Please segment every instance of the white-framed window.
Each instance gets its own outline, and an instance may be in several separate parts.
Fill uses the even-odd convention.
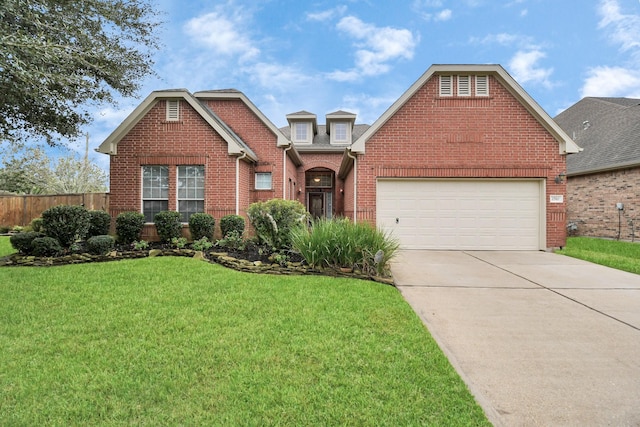
[[[342,144],[346,144],[350,142],[349,125],[347,122],[332,122],[331,125],[331,143]]]
[[[453,96],[453,76],[449,75],[441,75],[439,78],[439,96]]]
[[[146,223],[153,223],[155,214],[162,211],[168,210],[169,176],[168,166],[151,165],[142,167],[142,208]]]
[[[179,108],[180,104],[179,100],[167,100],[166,103],[166,121],[178,121],[179,119]]]
[[[259,172],[255,174],[255,190],[272,190],[272,176],[271,172]]]
[[[299,143],[311,143],[311,123],[303,122],[297,122],[293,123],[292,136],[294,142]]]
[[[471,96],[471,77],[467,75],[460,75],[462,76],[457,76],[457,92],[458,96]]]
[[[489,80],[487,75],[480,75],[475,77],[475,95],[478,96],[489,96]]]
[[[181,215],[181,221],[188,224],[191,214],[204,212],[205,178],[204,169],[204,165],[188,165],[186,166],[178,166],[177,171],[177,201],[178,211]]]

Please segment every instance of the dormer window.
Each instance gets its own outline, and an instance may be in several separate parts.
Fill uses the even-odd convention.
[[[166,121],[178,121],[179,119],[179,100],[167,100],[166,103]]]
[[[346,144],[350,143],[349,123],[345,122],[335,122],[331,124],[332,129],[331,130],[331,143],[340,144]]]
[[[305,122],[297,122],[293,124],[293,130],[292,135],[294,143],[311,143],[311,123]]]

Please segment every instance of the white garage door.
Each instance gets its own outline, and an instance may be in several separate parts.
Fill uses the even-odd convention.
[[[382,179],[377,182],[377,224],[398,238],[403,249],[482,250],[536,250],[544,248],[544,212],[541,180],[518,181],[514,180],[432,180]]]

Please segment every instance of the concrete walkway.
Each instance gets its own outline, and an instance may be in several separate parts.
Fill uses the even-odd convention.
[[[490,421],[497,426],[640,426],[640,276],[547,252],[402,251],[391,266],[398,289],[420,317],[487,414]]]

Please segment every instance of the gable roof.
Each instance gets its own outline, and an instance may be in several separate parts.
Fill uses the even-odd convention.
[[[559,150],[561,154],[577,153],[581,149],[562,129],[508,73],[498,64],[487,64],[471,65],[459,64],[449,65],[437,64],[431,66],[403,95],[382,114],[365,133],[352,144],[350,150],[355,153],[364,153],[366,143],[421,87],[435,75],[442,74],[469,74],[492,75],[500,82],[559,143]]]
[[[159,100],[170,99],[180,99],[186,101],[227,143],[229,155],[241,155],[246,153],[246,157],[253,161],[259,160],[256,155],[241,138],[226,125],[215,113],[200,102],[189,92],[185,89],[170,89],[168,90],[154,91],[137,107],[133,111],[107,138],[96,150],[96,151],[106,154],[113,155],[117,154],[117,145],[142,118],[156,105]]]
[[[567,160],[567,172],[570,176],[636,166],[640,166],[640,99],[628,98],[608,98],[586,97],[556,116],[555,121],[583,147],[584,151],[576,156],[570,156]]]
[[[221,90],[217,90],[197,91],[193,96],[198,99],[239,99],[273,132],[277,139],[277,146],[280,147],[289,146],[290,142],[282,133],[249,99],[244,93],[235,89],[225,89]]]

